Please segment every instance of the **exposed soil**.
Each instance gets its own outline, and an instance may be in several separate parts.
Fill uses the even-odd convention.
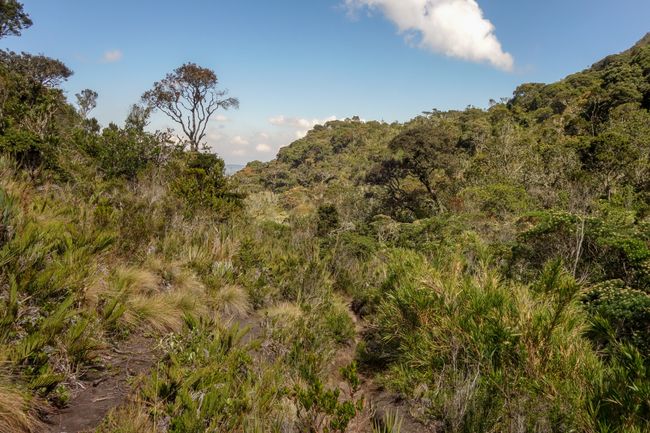
[[[104,368],[90,370],[83,375],[68,406],[48,416],[48,433],[82,433],[91,432],[98,427],[110,410],[119,406],[125,402],[133,390],[133,379],[150,371],[159,358],[155,348],[155,340],[139,335],[134,335],[118,348],[112,348],[99,357]],[[411,415],[408,403],[400,399],[398,395],[390,392],[377,385],[369,375],[361,375],[362,383],[355,397],[363,397],[365,403],[363,412],[356,417],[347,430],[354,433],[371,433],[373,423],[381,423],[387,413],[398,414],[401,421],[401,433],[416,433],[435,432],[435,428],[423,425]],[[355,340],[348,346],[338,351],[330,371],[330,381],[339,386],[342,390],[346,390],[348,386],[340,376],[339,369],[354,360],[357,346],[365,328],[364,322],[349,312],[355,322],[356,334]],[[249,341],[261,337],[263,333],[257,317],[229,321],[237,322],[241,328],[250,328],[243,341]]]
[[[352,422],[347,431],[353,433],[372,433],[374,425],[382,425],[386,414],[397,414],[401,422],[400,433],[435,433],[435,426],[427,426],[419,422],[411,413],[411,409],[408,403],[402,399],[396,394],[384,389],[376,383],[370,375],[360,373],[361,384],[356,397],[362,396],[364,400],[364,410]],[[355,324],[355,338],[353,343],[337,352],[330,374],[339,381],[338,386],[342,389],[347,389],[348,385],[343,380],[338,372],[341,367],[347,365],[355,359],[357,345],[361,339],[366,327],[365,323],[350,310],[349,314]]]
[[[154,340],[140,335],[133,335],[123,344],[100,355],[101,363],[105,368],[90,370],[83,375],[77,389],[73,392],[73,396],[67,408],[63,409],[49,416],[47,433],[78,433],[92,431],[98,426],[109,411],[123,403],[132,390],[132,379],[149,371],[154,365],[157,359]]]

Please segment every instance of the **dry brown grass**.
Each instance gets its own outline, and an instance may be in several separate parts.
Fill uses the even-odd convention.
[[[44,425],[38,418],[36,414],[38,408],[35,405],[33,400],[31,401],[22,393],[10,385],[0,383],[0,433],[33,433],[43,431]]]
[[[217,310],[227,315],[233,315],[241,317],[245,317],[250,311],[250,305],[248,293],[243,287],[236,285],[226,285],[216,292],[214,301]]]
[[[156,433],[159,431],[167,431],[159,429],[142,406],[133,404],[127,406],[121,407],[111,411],[101,426],[97,429],[97,433]]]

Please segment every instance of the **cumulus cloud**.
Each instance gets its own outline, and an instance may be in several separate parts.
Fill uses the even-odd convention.
[[[311,119],[295,117],[289,117],[282,115],[269,118],[269,123],[276,126],[291,128],[295,129],[293,136],[297,139],[303,138],[314,126],[327,123],[327,122],[337,120],[337,116],[331,116],[324,119]]]
[[[256,151],[266,153],[271,151],[272,149],[270,145],[263,143],[256,145]]]
[[[232,138],[232,143],[237,145],[244,146],[249,144],[249,141],[243,137],[238,135]]]
[[[494,32],[496,27],[483,16],[483,12],[476,0],[345,0],[348,9],[352,12],[365,8],[379,11],[395,24],[408,41],[414,41],[422,47],[448,56],[476,62],[486,62],[501,70],[512,71],[514,64],[514,59],[510,54],[504,51]]]
[[[329,121],[337,120],[337,116],[331,116],[325,119],[311,119],[292,117],[287,117],[283,115],[278,116],[269,118],[269,123],[276,126],[285,126],[298,128],[305,129],[309,129],[319,124],[323,124]]]
[[[117,61],[121,60],[123,56],[123,52],[118,49],[114,49],[116,50],[111,50],[107,51],[104,53],[102,58],[104,62],[109,63],[117,62]]]
[[[226,122],[230,119],[228,117],[222,114],[219,114],[214,117],[214,119],[215,121],[220,122]]]

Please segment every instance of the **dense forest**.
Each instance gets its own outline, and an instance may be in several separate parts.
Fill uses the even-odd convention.
[[[233,176],[226,176],[224,160],[204,149],[205,123],[216,109],[237,108],[239,101],[216,89],[216,73],[192,63],[183,65],[146,90],[124,121],[103,127],[92,116],[98,94],[86,88],[70,103],[60,85],[74,73],[60,61],[40,54],[0,52],[0,433],[61,432],[406,432],[531,432],[638,433],[650,431],[650,33],[631,48],[553,84],[527,83],[516,88],[511,98],[490,102],[489,108],[426,112],[403,124],[347,119],[316,126],[303,138],[283,148],[271,163],[252,162]],[[189,99],[198,101],[194,127],[181,124],[185,136],[149,128],[153,110],[184,120],[178,104],[186,88]],[[0,0],[0,38],[19,36],[34,23],[16,0]]]

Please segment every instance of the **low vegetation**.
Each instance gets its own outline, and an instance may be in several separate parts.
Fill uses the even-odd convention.
[[[137,335],[158,348],[159,358],[149,374],[134,381],[131,395],[96,427],[98,432],[400,432],[417,425],[417,431],[456,432],[641,432],[650,430],[650,92],[650,40],[647,36],[636,46],[554,84],[523,84],[511,98],[482,109],[425,113],[404,124],[342,120],[319,125],[268,163],[252,162],[234,177],[225,177],[223,160],[202,150],[200,128],[183,139],[146,128],[151,110],[176,107],[163,86],[176,74],[215,93],[214,109],[238,106],[218,90],[215,72],[188,63],[144,94],[149,105],[134,105],[123,125],[101,126],[90,116],[98,95],[89,89],[78,93],[76,107],[67,101],[59,85],[73,73],[62,62],[44,56],[1,51],[0,62],[0,432],[42,432],[49,413],[71,404],[84,378],[104,367],[101,354]],[[19,34],[32,23],[18,2],[8,1],[10,23],[1,23],[0,37]],[[381,391],[399,403],[380,411],[374,406]]]

